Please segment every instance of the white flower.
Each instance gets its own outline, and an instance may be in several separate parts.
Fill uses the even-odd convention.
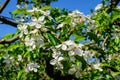
[[[58,29],[62,28],[64,25],[64,23],[62,23],[58,25],[57,28]]]
[[[44,23],[45,23],[44,18],[45,20],[45,16],[42,16],[37,19],[36,17],[32,17],[31,20],[34,22],[31,22],[33,27],[34,26],[37,28],[41,28]]]
[[[56,69],[63,69],[63,64],[62,66],[61,61],[65,58],[61,57],[57,57],[59,58],[52,59],[50,62],[51,65],[56,65]]]
[[[117,6],[117,9],[120,9],[120,6]]]
[[[11,58],[9,54],[3,57],[4,59],[3,63],[10,64],[14,62],[14,58],[12,56]]]
[[[73,48],[73,46],[75,43],[73,41],[69,40],[64,42],[63,43],[56,46],[54,46],[58,49],[67,50],[71,50],[69,49]]]
[[[16,7],[19,9],[20,7],[19,3]]]
[[[75,77],[78,78],[80,77],[81,65],[81,64],[77,66],[75,65],[71,65],[73,66],[69,69],[68,74],[75,74]]]
[[[74,50],[75,54],[79,56],[83,56],[83,50],[79,49],[81,48],[76,47]]]
[[[74,22],[72,22],[72,27],[75,27],[76,25],[76,23]]]
[[[69,46],[72,45],[76,44],[71,40],[67,40],[69,41],[65,41],[64,43]]]
[[[69,68],[68,74],[74,74],[76,72],[76,68],[74,67],[70,69]]]
[[[81,48],[85,45],[81,44],[76,45],[80,48]]]
[[[67,45],[63,44],[62,44],[55,46],[57,49],[67,50]]]
[[[52,57],[56,59],[61,55],[61,52],[59,51],[55,51],[54,53],[53,51]]]
[[[40,9],[33,7],[33,9],[31,10],[27,10],[27,12],[36,12],[40,11]]]
[[[78,78],[80,77],[80,71],[78,71],[75,73],[75,77]]]
[[[72,50],[73,51],[69,51],[68,54],[70,56],[74,56],[75,54],[76,53]]]
[[[110,60],[111,60],[113,56],[112,55],[108,55],[107,59]]]
[[[18,55],[18,61],[23,61],[22,56],[20,55]]]
[[[27,73],[28,71],[32,71],[37,72],[37,68],[41,67],[36,63],[30,62],[31,63],[27,64],[26,69]]]
[[[28,46],[32,46],[36,43],[34,41],[36,40],[33,38],[29,38],[27,35],[25,38],[25,44]]]
[[[34,37],[29,38],[27,35],[25,38],[25,45],[30,47],[29,48],[30,51],[36,48],[35,39]]]
[[[38,29],[33,29],[35,30],[30,31],[30,33],[34,34],[38,32]]]
[[[22,35],[24,34],[28,34],[27,24],[22,24],[24,25],[21,24],[17,26],[20,31],[21,29],[20,37],[24,36]]]
[[[73,12],[68,14],[68,15],[73,17],[82,16],[83,14],[83,13],[77,10],[73,11]]]
[[[79,15],[83,15],[83,13],[77,10],[76,10],[74,11],[73,12],[73,13]]]
[[[94,54],[95,53],[91,53],[90,51],[84,51],[83,54],[84,59],[88,62],[89,62],[89,60],[93,58]]]
[[[35,37],[36,43],[37,48],[38,47],[42,47],[44,45],[44,41],[42,36],[40,35]]]
[[[95,7],[95,11],[100,10],[102,8],[103,4],[99,4]]]
[[[50,11],[48,10],[42,13],[46,16],[49,16],[50,15]]]
[[[97,64],[93,64],[93,68],[96,69],[100,70],[98,71],[103,71],[101,67],[100,68],[100,63],[95,63]]]
[[[50,62],[50,64],[55,65],[55,64],[59,64],[60,62],[61,61],[65,58],[61,57],[57,57],[59,58],[52,59]]]

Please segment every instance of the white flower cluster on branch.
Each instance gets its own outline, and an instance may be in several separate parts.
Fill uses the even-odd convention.
[[[59,39],[59,37],[61,34],[62,27],[63,28],[68,24],[70,24],[71,30],[68,29],[69,31],[74,30],[78,25],[76,24],[82,23],[86,23],[86,20],[89,18],[87,17],[77,10],[73,11],[72,13],[68,13],[68,15],[66,15],[70,18],[71,22],[70,23],[64,22],[61,21],[58,25],[53,25],[55,24],[49,25],[45,25],[50,21],[55,20],[50,15],[50,11],[44,11],[40,9],[36,8],[31,9],[33,10],[28,10],[28,12],[32,14],[31,19],[31,21],[27,22],[28,23],[18,25],[18,29],[20,30],[20,36],[21,40],[23,40],[25,45],[28,46],[30,51],[34,50],[41,47],[47,43],[47,44],[51,42],[49,38],[48,40],[48,36],[45,35],[48,35],[43,33],[47,33],[48,30],[50,32],[48,33],[55,35],[56,39]],[[90,62],[91,59],[95,56],[94,52],[92,52],[88,50],[83,49],[84,45],[79,43],[78,44],[71,40],[68,40],[67,38],[67,40],[60,43],[56,43],[58,44],[53,46],[49,46],[49,49],[53,50],[52,51],[52,60],[50,60],[50,64],[55,66],[56,69],[63,70],[65,66],[63,63],[65,62],[63,61],[68,61],[70,65],[68,71],[68,73],[73,74],[75,74],[77,78],[80,77],[80,73],[82,69],[82,66],[83,64],[87,64],[91,65]],[[29,63],[28,65],[27,63],[26,70],[28,71],[32,71],[37,72],[37,68],[39,68],[39,66],[35,63]],[[78,56],[84,60],[84,62],[83,62],[76,58],[76,56]],[[48,29],[53,28],[57,31],[59,32],[57,33]],[[96,66],[96,64],[93,68],[101,70],[101,69],[98,68],[101,66]],[[36,13],[37,15],[37,16],[35,15]],[[50,38],[52,37],[50,36],[49,36]],[[51,40],[53,40],[52,38]],[[48,49],[48,46],[47,47]],[[87,63],[84,63],[85,62]]]

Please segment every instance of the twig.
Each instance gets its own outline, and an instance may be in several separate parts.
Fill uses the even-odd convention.
[[[6,0],[2,7],[0,9],[0,13],[2,13],[2,12],[5,8],[9,2],[11,0]]]
[[[19,39],[19,36],[17,36],[11,39],[7,39],[9,40],[2,39],[0,40],[0,44],[8,44],[14,42]]]
[[[102,44],[102,50],[106,49],[105,48],[105,44],[108,38],[108,37],[107,35]]]
[[[1,22],[12,26],[16,28],[17,28],[18,23],[9,19],[6,18],[8,17],[0,16],[0,21],[3,21]]]

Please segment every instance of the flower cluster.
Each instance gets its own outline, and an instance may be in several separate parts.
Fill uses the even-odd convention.
[[[73,41],[71,40],[70,40],[63,42],[63,43],[56,46],[55,45],[55,49],[51,49],[53,50],[52,58],[53,56],[53,58],[50,62],[51,65],[55,65],[56,69],[62,69],[64,68],[64,64],[63,66],[62,61],[69,60],[69,61],[71,65],[71,67],[68,71],[69,74],[75,74],[75,75],[77,78],[80,77],[80,73],[82,68],[81,69],[82,64],[83,63],[78,60],[77,59],[75,56],[79,56],[84,59],[87,63],[87,64],[92,65],[93,65],[92,60],[95,55],[95,54],[89,51],[85,50],[83,50],[84,45],[82,44],[77,44]],[[101,67],[100,69],[100,64],[94,64],[93,68],[102,71]],[[67,57],[66,55],[67,53]],[[85,64],[84,62],[83,64]]]
[[[21,32],[20,31],[20,36],[18,37],[23,38],[24,38],[24,43],[25,41],[26,46],[28,46],[30,50],[34,50],[36,48],[43,46],[44,42],[44,40],[42,36],[42,32],[45,32],[47,29],[45,25],[46,21],[45,19],[46,17],[50,18],[49,14],[51,13],[48,11],[43,11],[39,9],[33,8],[33,10],[28,10],[28,12],[32,12],[30,13],[35,12],[41,13],[40,14],[40,16],[39,17],[33,16],[31,17],[31,21],[23,24],[19,24],[18,27],[18,28]]]
[[[3,63],[4,63],[8,64],[6,65],[13,64],[14,60],[14,58],[12,56],[11,58],[9,54],[3,57],[4,59]]]
[[[87,17],[77,10],[72,12],[68,14],[69,19],[70,17],[71,23],[63,22],[61,20],[60,24],[56,25],[49,25],[49,27],[46,25],[49,20],[50,22],[53,18],[50,15],[50,11],[44,11],[40,9],[36,8],[31,9],[33,10],[28,10],[28,12],[32,14],[31,21],[27,22],[28,23],[18,25],[18,29],[22,32],[20,32],[20,36],[21,40],[23,40],[26,46],[28,46],[30,51],[35,50],[37,48],[43,47],[43,44],[44,46],[47,40],[48,42],[46,43],[50,43],[50,39],[46,40],[45,39],[49,38],[45,35],[42,34],[50,31],[49,29],[50,27],[53,27],[57,30],[61,30],[64,26],[64,25],[68,24],[72,25],[72,28],[76,28],[77,24],[82,23],[84,23],[86,21]],[[50,64],[55,66],[56,69],[63,70],[65,66],[63,63],[64,61],[68,61],[66,62],[70,63],[68,71],[69,74],[73,74],[78,78],[80,77],[80,73],[82,69],[82,64],[89,64],[91,65],[90,61],[95,55],[94,53],[88,50],[83,49],[84,45],[79,43],[80,44],[78,44],[71,40],[69,40],[62,42],[62,43],[55,46],[52,46],[48,48],[52,50],[52,60],[50,60]],[[37,72],[37,68],[39,68],[38,64],[36,63],[30,62],[26,67],[26,71],[32,71]],[[101,71],[102,71],[102,68],[101,70],[100,65],[94,64],[93,68],[97,69]],[[83,59],[86,63],[85,63],[84,63],[76,58],[76,56],[78,56]],[[56,34],[57,35],[54,37],[59,38],[57,37],[56,36],[59,35],[55,32],[51,31],[50,33],[52,34]],[[36,13],[40,15],[38,16],[34,15],[36,14]],[[51,39],[51,36],[50,37]]]
[[[77,10],[73,11],[73,12],[68,14],[68,17],[69,15],[72,19],[72,26],[74,27],[78,24],[76,23],[81,23],[85,21],[86,19],[85,15],[81,12],[80,12]]]
[[[75,56],[75,55],[79,56],[84,57],[84,58],[88,63],[88,60],[92,58],[94,55],[94,54],[86,50],[85,51],[81,48],[85,45],[81,44],[77,44],[73,41],[71,40],[70,40],[63,42],[63,43],[56,46],[57,50],[60,50],[67,51],[69,56]]]
[[[69,69],[68,74],[75,74],[76,77],[79,78],[81,73],[80,74],[81,70],[80,72],[81,68],[81,64],[79,65],[78,66],[73,64],[71,68]]]
[[[37,68],[41,67],[36,63],[30,62],[29,62],[26,67],[26,72],[32,71],[37,72]]]
[[[64,60],[64,57],[61,56],[61,52],[59,51],[53,50],[53,54],[52,55],[54,59],[53,58],[50,62],[51,65],[55,65],[56,67],[56,69],[63,69],[63,65],[61,63],[62,60]]]

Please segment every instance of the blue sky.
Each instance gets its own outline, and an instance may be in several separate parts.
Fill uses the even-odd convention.
[[[87,15],[90,14],[90,9],[94,9],[97,4],[101,3],[102,0],[58,0],[58,2],[55,2],[51,4],[51,6],[60,8],[62,8],[60,9],[65,8],[72,11],[73,10],[78,10],[82,12]],[[8,25],[2,24],[0,24],[0,37],[4,36],[6,34],[11,33],[15,33],[16,32],[16,28],[12,27]],[[16,8],[16,4],[17,2],[16,1],[18,0],[10,0],[10,2],[5,9],[1,15],[0,13],[0,15],[8,17],[10,17],[10,16],[9,12],[11,12]]]

